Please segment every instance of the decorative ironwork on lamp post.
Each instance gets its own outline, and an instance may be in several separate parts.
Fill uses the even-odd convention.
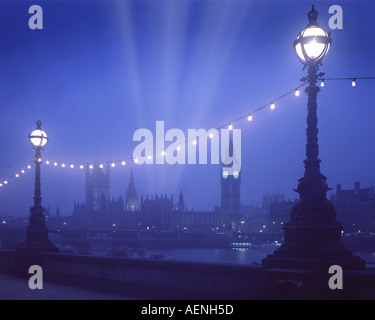
[[[312,9],[308,14],[309,23],[293,43],[298,56],[308,73],[307,77],[300,80],[309,83],[305,90],[308,97],[307,110],[307,128],[306,132],[307,140],[306,147],[305,172],[304,177],[300,179],[296,192],[300,194],[300,201],[292,210],[290,224],[294,224],[298,225],[303,224],[336,224],[336,212],[331,202],[327,200],[326,194],[329,189],[326,182],[327,178],[320,172],[320,165],[318,139],[317,96],[320,90],[316,83],[319,77],[323,77],[324,73],[318,73],[319,68],[322,64],[322,60],[329,50],[332,41],[329,32],[328,34],[321,28],[317,22],[318,13],[312,5]]]
[[[48,138],[46,134],[41,128],[42,122],[37,120],[37,128],[29,135],[29,139],[32,145],[35,150],[35,179],[34,200],[34,204],[30,211],[30,225],[45,225],[45,219],[43,213],[44,209],[41,205],[42,198],[41,197],[41,181],[40,177],[41,157],[41,151],[48,141]]]

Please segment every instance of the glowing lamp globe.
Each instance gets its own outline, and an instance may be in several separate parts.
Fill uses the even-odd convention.
[[[42,123],[41,121],[37,121],[37,128],[30,134],[29,135],[29,139],[32,145],[37,148],[41,148],[45,146],[47,144],[48,140],[48,138],[46,134],[41,128]]]
[[[294,42],[294,47],[298,56],[302,63],[314,63],[319,61],[326,55],[329,50],[332,40],[329,34],[328,34],[320,27],[316,21],[318,16],[318,12],[314,10],[314,5],[312,9],[308,14],[309,23],[306,28],[302,31]]]

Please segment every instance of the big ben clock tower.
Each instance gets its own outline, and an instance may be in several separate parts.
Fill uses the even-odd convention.
[[[240,166],[235,165],[239,163],[236,157],[236,153],[233,145],[233,141],[232,130],[228,133],[230,134],[229,147],[227,153],[227,158],[222,165],[221,170],[221,212],[223,219],[223,224],[227,225],[231,225],[232,231],[237,232],[238,228],[241,217],[240,212],[241,203],[240,202],[241,170]],[[229,158],[232,158],[232,164],[229,160]],[[223,164],[225,163],[230,163],[230,164]]]

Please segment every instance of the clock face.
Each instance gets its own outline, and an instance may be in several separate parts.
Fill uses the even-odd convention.
[[[233,173],[233,177],[236,179],[240,178],[239,177],[239,172],[238,171],[234,171]]]
[[[222,175],[224,179],[227,179],[228,177],[228,172],[227,171],[223,171]]]

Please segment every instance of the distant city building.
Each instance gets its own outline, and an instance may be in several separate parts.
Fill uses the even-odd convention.
[[[126,211],[137,211],[139,210],[138,203],[138,197],[137,192],[135,188],[134,178],[133,177],[133,172],[131,168],[131,173],[128,185],[128,190],[127,188],[125,199],[126,197],[126,206],[125,204]]]
[[[85,205],[87,211],[93,212],[97,212],[99,211],[104,212],[109,209],[110,197],[110,170],[108,165],[107,165],[105,174],[97,165],[92,169],[86,168],[86,201]]]
[[[169,197],[165,194],[142,197],[139,205],[133,173],[131,170],[127,189],[125,193],[125,199],[121,196],[115,199],[110,200],[110,177],[109,166],[104,171],[97,167],[86,172],[86,203],[74,202],[74,213],[69,223],[79,227],[92,228],[122,228],[130,230],[170,231],[206,233],[211,232],[226,232],[230,229],[236,233],[243,233],[264,234],[268,233],[281,234],[285,223],[289,222],[292,209],[298,200],[285,200],[284,193],[267,194],[263,196],[263,206],[241,205],[240,198],[241,172],[230,174],[225,170],[230,166],[222,165],[221,170],[221,206],[209,211],[188,210],[181,190],[176,204],[172,193]],[[345,232],[375,232],[375,196],[374,187],[360,188],[360,182],[355,182],[353,190],[342,190],[341,185],[337,185],[336,193],[331,196],[331,200],[337,211],[337,219],[343,226]],[[55,218],[50,216],[50,208],[46,208],[45,215],[48,220],[62,221],[59,209],[57,209]],[[233,152],[228,151],[228,156],[233,156]],[[231,142],[229,148],[233,148]],[[70,220],[64,218],[64,222]]]
[[[241,205],[241,213],[240,230],[243,232],[255,233],[259,233],[262,230],[266,220],[266,215],[267,211],[260,207],[252,205]]]
[[[133,173],[131,170],[127,189],[125,193],[125,202],[122,196],[110,201],[110,176],[109,167],[105,168],[105,173],[99,168],[88,170],[86,174],[86,203],[75,202],[73,217],[64,221],[69,221],[69,226],[89,228],[122,228],[130,230],[170,231],[206,233],[211,232],[225,232],[229,230],[242,233],[264,234],[269,233],[282,234],[284,224],[289,222],[292,209],[298,200],[285,200],[285,196],[281,193],[263,195],[263,206],[241,205],[240,198],[241,174],[238,172],[231,175],[225,173],[227,166],[223,165],[221,169],[221,206],[209,211],[198,211],[187,209],[182,190],[175,205],[172,195],[159,195],[142,197],[139,206]],[[336,193],[331,196],[331,200],[337,211],[337,219],[343,226],[345,232],[375,232],[375,196],[374,187],[360,188],[360,182],[355,182],[353,190],[342,190],[341,185],[337,185]],[[63,222],[58,208],[55,217],[51,217],[48,206],[45,211],[46,219],[51,223]],[[21,219],[20,224],[25,223]]]
[[[232,164],[238,163],[235,151],[233,147],[233,138],[230,134],[230,140],[229,147],[227,151],[226,159],[223,163],[231,163],[228,159],[229,157],[233,157],[233,162],[228,165],[222,164],[221,173],[221,204],[220,208],[223,220],[223,224],[227,225],[231,225],[233,231],[236,232],[240,229],[241,213],[241,200],[240,196],[241,180],[241,171],[235,171],[231,172]]]
[[[186,208],[184,199],[182,191],[180,193],[178,202],[177,207],[177,212],[182,213],[186,211]]]
[[[375,232],[375,197],[374,188],[372,185],[367,188],[360,188],[360,182],[354,182],[354,189],[346,190],[342,190],[341,185],[337,185],[336,193],[331,195],[330,199],[332,202],[337,212],[337,220],[342,224],[344,232],[348,233],[365,232]],[[267,216],[267,220],[265,224],[265,232],[278,233],[282,232],[283,225],[290,220],[290,214],[293,207],[298,201],[297,199],[293,201],[289,200],[284,200],[284,194],[272,194],[270,195],[265,195],[263,199],[263,208],[268,212]]]
[[[160,231],[169,231],[174,230],[173,217],[173,195],[169,198],[165,195],[155,195],[155,197],[150,197],[147,195],[145,199],[141,196],[141,219],[143,228],[142,229],[146,228],[148,230],[150,229]]]
[[[267,220],[265,226],[265,232],[276,233],[282,233],[283,231],[284,224],[290,221],[290,216],[293,206],[297,204],[299,200],[295,199],[294,201],[288,200],[284,200],[284,196],[282,194],[282,198],[279,194],[274,197],[275,200],[271,203],[269,203],[269,206]],[[265,196],[268,198],[265,200],[269,202],[270,196]]]
[[[193,232],[216,232],[227,226],[222,224],[222,219],[221,212],[217,210],[207,211],[202,211],[188,210],[181,190],[177,204],[174,204],[173,193],[169,198],[167,195],[141,196],[140,207],[134,180],[133,172],[131,172],[127,190],[125,194],[125,204],[122,197],[108,201],[109,197],[109,184],[110,180],[109,169],[104,174],[99,167],[94,172],[86,175],[86,187],[87,203],[74,202],[74,215],[69,223],[77,227],[92,228],[123,228],[131,230],[168,231]]]
[[[271,209],[271,205],[275,203],[279,203],[285,201],[285,195],[282,193],[272,193],[274,194],[269,194],[263,195],[263,208],[268,211]]]
[[[341,184],[337,184],[336,193],[331,196],[331,200],[337,211],[337,220],[343,225],[344,231],[348,233],[359,232],[375,232],[375,199],[374,188],[372,185],[367,188],[360,188],[360,182],[354,182],[354,189],[346,190],[342,190]]]
[[[176,227],[176,231],[185,232],[207,233],[210,232],[222,232],[228,228],[225,224],[223,225],[222,219],[220,211],[216,210],[206,211],[197,211],[193,210],[187,211],[178,211],[178,210],[174,212],[174,223]]]

